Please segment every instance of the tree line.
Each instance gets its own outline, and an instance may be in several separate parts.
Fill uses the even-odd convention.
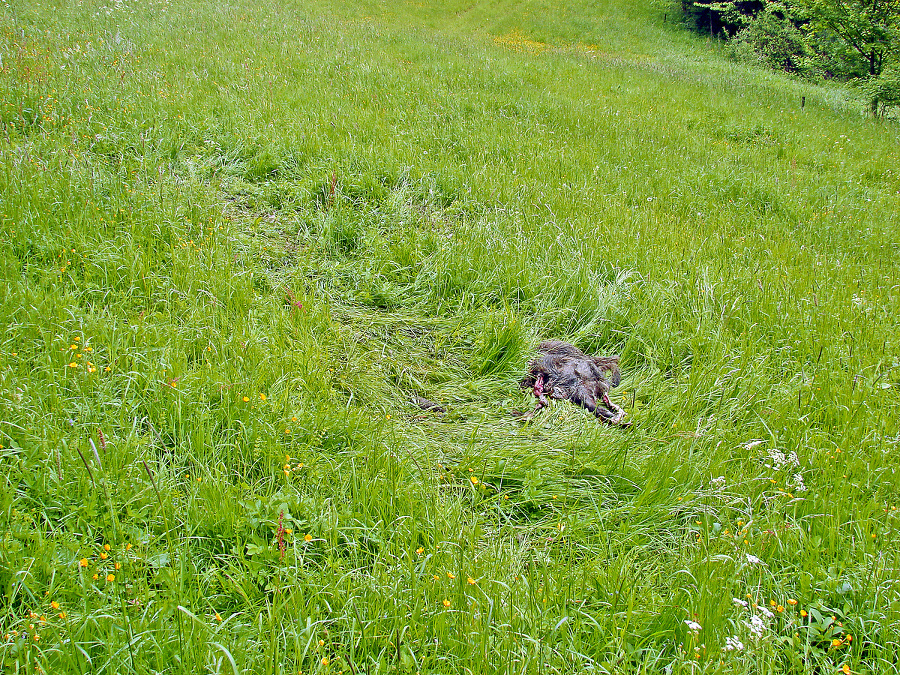
[[[684,21],[697,31],[727,40],[729,50],[737,59],[761,62],[770,67],[805,77],[851,81],[863,91],[873,114],[882,116],[888,106],[900,106],[900,0],[734,0],[718,2],[705,2],[697,0],[679,0]]]

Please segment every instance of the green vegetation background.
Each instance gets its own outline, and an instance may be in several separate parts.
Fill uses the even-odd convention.
[[[900,601],[897,588],[898,302],[898,127],[872,121],[842,89],[807,84],[722,60],[715,47],[662,22],[662,12],[617,0],[459,2],[8,0],[0,10],[0,466],[0,667],[4,672],[179,673],[896,672]],[[620,353],[626,377],[613,395],[635,424],[628,432],[603,426],[585,412],[562,402],[525,424],[510,415],[532,404],[517,385],[534,345],[547,336],[571,340],[588,352]],[[444,416],[411,405],[414,395],[441,402]]]

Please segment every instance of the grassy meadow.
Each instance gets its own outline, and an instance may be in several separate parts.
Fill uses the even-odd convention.
[[[898,512],[900,457],[900,126],[870,119],[848,90],[802,82],[727,61],[717,46],[672,24],[673,6],[622,0],[421,2],[370,0],[4,0],[0,16],[0,673],[897,673],[900,627]],[[634,427],[614,430],[564,401],[524,423],[512,414],[534,403],[517,385],[536,344],[547,337],[569,340],[588,352],[622,355],[623,383],[612,393]],[[416,395],[440,402],[446,415],[413,406]]]

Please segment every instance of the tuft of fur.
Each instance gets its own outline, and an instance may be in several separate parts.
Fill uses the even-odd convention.
[[[615,425],[628,426],[622,422],[625,414],[621,408],[611,402],[608,396],[610,389],[620,384],[621,376],[618,356],[597,357],[588,355],[573,345],[562,341],[553,340],[542,342],[538,348],[538,356],[529,363],[527,374],[520,383],[522,388],[531,388],[538,401],[534,410],[526,416],[530,418],[540,409],[549,405],[546,396],[559,400],[568,400],[587,409],[604,422]]]

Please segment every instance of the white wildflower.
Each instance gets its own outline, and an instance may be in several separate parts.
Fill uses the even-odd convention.
[[[723,651],[743,651],[744,647],[743,643],[735,636],[726,637],[726,643],[724,647],[723,646]]]
[[[723,489],[726,483],[726,479],[725,476],[720,476],[710,480],[710,487],[717,489]]]
[[[745,608],[748,607],[748,602],[739,598],[733,598],[733,602],[736,606],[740,606]]]
[[[760,604],[757,608],[761,614],[762,614],[768,618],[774,618],[774,614],[766,607]]]
[[[747,562],[751,564],[757,564],[764,565],[761,559],[754,555],[747,553],[746,558]]]
[[[808,490],[803,480],[802,474],[798,472],[793,475],[793,487],[794,491],[798,492],[802,492]]]
[[[750,618],[750,622],[744,622],[752,634],[756,638],[761,638],[767,629],[766,623],[758,616],[754,615]]]
[[[768,450],[769,456],[769,463],[765,463],[765,467],[776,470],[780,470],[786,467],[799,467],[799,459],[795,451],[787,455],[774,447]]]
[[[744,448],[748,450],[752,450],[753,448],[766,442],[762,440],[752,440],[744,444]]]
[[[684,622],[687,626],[690,631],[695,633],[699,632],[702,628],[700,624],[694,621],[690,620],[684,620]]]

